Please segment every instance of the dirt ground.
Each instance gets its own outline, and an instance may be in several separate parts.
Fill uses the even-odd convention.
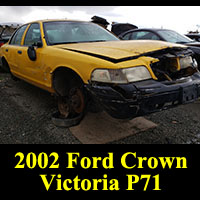
[[[28,144],[78,144],[82,143],[66,128],[59,128],[52,124],[51,119],[51,114],[57,110],[56,102],[53,96],[46,92],[22,81],[13,81],[8,74],[0,72],[0,144],[15,144],[19,143]],[[158,125],[156,128],[143,132],[118,140],[110,142],[114,144],[143,144],[141,143],[150,144],[200,144],[200,99],[194,103],[182,106],[150,115],[145,117],[146,119],[150,120]]]

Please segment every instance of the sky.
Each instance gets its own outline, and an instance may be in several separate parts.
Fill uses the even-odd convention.
[[[139,27],[150,28],[165,28],[174,30],[180,33],[185,34],[189,31],[194,31],[198,29],[200,30],[200,6],[0,6],[0,23],[7,22],[27,23],[28,22],[41,19],[74,19],[79,20],[90,21],[91,17],[95,15],[106,18],[109,23],[115,22],[126,23],[130,23],[135,25]]]

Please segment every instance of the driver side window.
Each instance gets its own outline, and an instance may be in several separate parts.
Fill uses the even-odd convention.
[[[41,39],[40,28],[38,23],[35,23],[31,24],[26,34],[24,42],[24,46],[30,46],[34,44],[37,44],[39,42],[41,43],[42,42]]]

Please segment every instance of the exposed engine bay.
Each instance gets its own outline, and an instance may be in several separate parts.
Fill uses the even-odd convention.
[[[191,76],[192,75],[196,72],[198,71],[198,66],[197,62],[193,56],[194,55],[193,51],[187,48],[186,49],[180,48],[175,48],[177,47],[173,48],[168,48],[161,50],[153,52],[148,53],[146,56],[155,57],[153,58],[157,58],[160,60],[157,62],[153,63],[150,65],[155,75],[158,79],[158,81],[163,81],[167,80],[172,81],[185,77]]]

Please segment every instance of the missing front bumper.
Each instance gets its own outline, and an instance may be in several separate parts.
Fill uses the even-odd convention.
[[[145,115],[174,107],[178,105],[194,102],[198,98],[200,97],[200,74],[198,72],[192,76],[175,82],[159,82],[152,80],[142,81],[137,83],[133,83],[124,85],[110,85],[106,84],[102,85],[95,83],[86,85],[86,87],[96,101],[101,105],[104,110],[114,118],[123,119],[131,119],[135,117]]]

